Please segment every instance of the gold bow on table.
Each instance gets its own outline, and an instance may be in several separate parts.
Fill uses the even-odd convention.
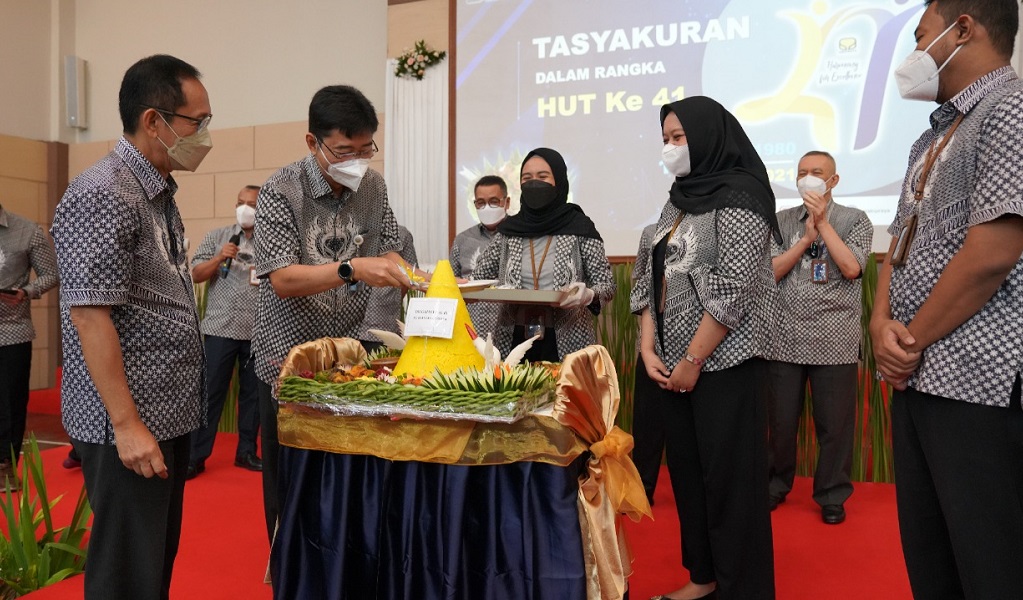
[[[588,475],[580,480],[579,502],[587,575],[587,594],[590,599],[618,599],[624,595],[627,577],[632,573],[632,555],[619,516],[624,513],[635,521],[652,514],[637,470],[630,457],[633,441],[632,437],[614,425],[620,399],[617,375],[612,359],[604,347],[593,345],[565,357],[557,387],[554,417],[590,444],[589,449],[592,455],[587,465]]]

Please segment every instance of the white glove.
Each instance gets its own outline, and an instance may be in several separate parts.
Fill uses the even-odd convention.
[[[559,307],[564,308],[578,308],[588,306],[593,300],[595,295],[594,291],[586,287],[583,282],[574,282],[562,290],[566,294],[559,303]]]

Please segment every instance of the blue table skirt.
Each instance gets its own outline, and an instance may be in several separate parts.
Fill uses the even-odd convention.
[[[374,599],[473,600],[586,599],[585,574],[577,503],[578,477],[585,467],[586,454],[566,468],[529,461],[496,466],[456,466],[414,462],[395,462],[371,456],[346,455],[281,446],[280,457],[281,506],[279,531],[270,557],[275,599]]]

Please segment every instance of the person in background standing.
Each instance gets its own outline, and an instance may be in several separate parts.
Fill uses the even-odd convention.
[[[846,519],[844,504],[852,493],[851,473],[861,334],[862,284],[860,279],[870,251],[873,228],[865,212],[833,202],[832,191],[840,179],[833,156],[823,151],[810,151],[799,160],[796,185],[805,203],[777,213],[783,243],[772,245],[774,275],[778,284],[780,304],[768,370],[770,381],[769,425],[770,455],[769,507],[774,510],[792,489],[796,470],[797,436],[808,381],[811,387],[812,411],[820,451],[814,476],[813,499],[820,505],[823,522],[837,525]]]
[[[17,469],[26,426],[32,355],[32,340],[36,337],[31,317],[31,302],[58,284],[56,257],[52,246],[39,225],[0,206],[0,494],[5,490],[16,491],[20,488]],[[36,272],[36,279],[30,280],[31,270]]]
[[[474,205],[479,222],[456,235],[449,253],[450,264],[456,277],[469,279],[483,250],[490,244],[500,223],[505,220],[510,203],[506,182],[498,175],[485,175],[474,185]],[[476,331],[483,334],[495,332],[500,305],[496,303],[475,302],[467,304],[467,308]]]
[[[262,471],[262,463],[257,454],[257,439],[259,428],[258,403],[254,365],[251,359],[251,337],[254,326],[259,281],[254,275],[253,234],[259,185],[248,185],[239,192],[236,204],[236,224],[210,231],[199,245],[193,257],[192,280],[196,283],[208,282],[205,314],[201,324],[206,361],[207,424],[193,433],[191,455],[186,479],[191,479],[205,471],[205,462],[212,452],[221,415],[237,362],[239,389],[237,401],[238,419],[238,442],[235,454],[235,466],[253,471]]]

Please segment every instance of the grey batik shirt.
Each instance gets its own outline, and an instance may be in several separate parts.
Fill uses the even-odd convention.
[[[805,252],[789,273],[778,282],[779,307],[771,358],[775,360],[806,365],[831,365],[858,363],[862,330],[862,282],[860,278],[845,279],[822,239],[819,259],[827,263],[827,282],[814,282],[812,275],[813,258]],[[862,272],[871,248],[873,227],[865,212],[830,201],[826,212],[829,223],[853,254]],[[775,257],[787,251],[803,237],[808,214],[804,205],[778,212],[778,221],[783,241],[780,245],[772,241],[772,253]]]
[[[53,247],[38,224],[0,208],[0,289],[24,289],[29,298],[36,299],[58,284],[57,264]],[[0,347],[28,342],[36,337],[31,318],[31,302],[25,301],[15,306],[0,303]],[[37,278],[30,282],[30,273],[34,269]]]
[[[552,289],[563,289],[573,282],[581,282],[594,291],[596,302],[603,306],[611,301],[617,288],[613,278],[602,240],[574,235],[554,235],[546,261],[551,263]],[[523,256],[528,264],[529,239],[504,235],[498,232],[479,258],[472,279],[498,279],[500,283],[514,289],[533,289],[532,274],[522,272]],[[556,307],[552,309],[559,358],[563,359],[566,355],[596,343],[593,313],[586,307],[564,309]],[[510,304],[501,304],[494,340],[504,357],[510,351],[518,306]],[[538,263],[541,249],[536,247]]]
[[[367,286],[341,286],[309,296],[282,298],[275,293],[268,277],[271,272],[294,264],[315,265],[335,263],[357,257],[373,257],[391,251],[400,252],[402,248],[396,221],[389,205],[383,177],[373,169],[368,170],[357,192],[346,190],[338,197],[334,195],[314,157],[310,155],[279,170],[261,188],[257,205],[254,239],[257,276],[265,278],[260,285],[253,351],[257,376],[265,383],[272,384],[278,376],[283,361],[293,346],[324,337],[358,337],[371,291]]]
[[[1008,65],[987,74],[932,112],[929,127],[912,147],[896,218],[888,232],[897,237],[914,208],[914,195],[925,155],[933,142],[944,137],[958,114],[966,116],[935,162],[923,192],[917,229],[906,265],[892,268],[889,297],[893,319],[908,325],[928,296],[951,259],[961,250],[969,228],[1008,215],[1023,216],[1023,171],[1019,149],[1023,143],[1023,83]],[[1019,260],[990,300],[971,318],[924,350],[921,363],[907,385],[925,393],[978,404],[1008,406],[1013,383],[1023,367],[1023,259]]]
[[[239,234],[238,252],[232,261],[226,276],[222,278],[219,267],[208,281],[206,311],[202,320],[201,329],[203,334],[239,340],[248,340],[252,338],[258,294],[258,286],[254,284],[252,276],[255,262],[253,241],[245,236],[238,224],[210,231],[204,238],[193,256],[193,263],[202,263],[214,257],[233,235]]]
[[[706,311],[716,320],[730,330],[705,363],[704,371],[716,371],[735,366],[752,357],[767,356],[776,307],[776,291],[770,259],[769,227],[765,218],[749,210],[736,208],[714,210],[700,214],[684,214],[669,201],[663,208],[642,272],[637,278],[630,300],[631,309],[638,314],[649,307],[655,323],[658,300],[654,298],[652,251],[660,241],[669,235],[664,267],[666,288],[663,316],[663,337],[655,333],[655,351],[668,369],[673,369],[683,357]]]
[[[184,227],[173,197],[178,186],[172,178],[164,179],[154,167],[129,141],[122,137],[113,151],[72,181],[57,208],[51,231],[56,250],[61,282],[60,309],[64,361],[61,393],[63,425],[70,437],[86,443],[114,444],[112,425],[86,365],[77,329],[71,321],[72,306],[107,306],[119,338],[128,386],[142,421],[159,442],[195,431],[205,419],[203,372],[204,359],[194,295],[184,244]]]
[[[481,224],[477,224],[463,231],[456,236],[449,253],[450,263],[456,277],[470,279],[480,255],[493,239],[494,233]],[[482,334],[495,332],[500,304],[491,302],[473,302],[466,305],[475,329]]]

